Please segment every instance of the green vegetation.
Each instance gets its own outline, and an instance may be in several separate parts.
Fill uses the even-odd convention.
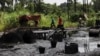
[[[13,13],[4,12],[0,12],[0,16],[1,14],[0,19],[0,31],[8,29],[14,28],[19,26],[18,21],[18,17],[21,15],[25,14],[29,14],[30,13],[26,10],[19,10],[21,11],[11,12]]]
[[[2,0],[4,1],[0,1],[1,6],[0,11],[0,31],[1,31],[17,27],[19,27],[19,23],[18,22],[19,18],[18,18],[19,16],[27,14],[28,15],[37,13],[41,14],[41,20],[39,22],[39,26],[41,27],[43,26],[50,27],[51,19],[52,18],[54,18],[55,22],[56,27],[57,26],[58,20],[58,16],[61,16],[62,20],[63,18],[64,27],[77,27],[79,23],[78,22],[78,18],[79,20],[78,16],[83,13],[87,13],[88,17],[87,22],[86,20],[87,26],[94,26],[95,22],[96,19],[100,19],[99,16],[100,18],[100,14],[99,10],[100,12],[99,4],[100,0],[92,0],[91,3],[87,4],[89,5],[85,4],[86,5],[88,6],[83,7],[84,4],[81,4],[76,1],[78,0],[70,0],[71,3],[65,3],[67,2],[60,4],[62,5],[57,6],[56,3],[52,5],[50,4],[46,4],[41,0],[35,0],[37,1],[31,0],[19,0],[20,2],[21,3],[16,3],[19,1],[16,1],[14,6],[12,5],[13,1],[11,0]],[[8,6],[5,5],[6,2]],[[30,23],[33,21],[28,22]],[[93,3],[95,4],[92,4]]]

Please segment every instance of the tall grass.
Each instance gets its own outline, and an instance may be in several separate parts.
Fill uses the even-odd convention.
[[[19,25],[18,21],[18,17],[21,15],[27,14],[27,15],[31,14],[28,10],[24,9],[23,10],[15,11],[11,13],[4,12],[0,12],[0,31],[2,31],[6,29],[10,29],[16,27],[20,26]],[[44,27],[42,26],[49,27],[50,27],[52,17],[53,18],[54,18],[55,23],[56,27],[58,23],[58,16],[55,14],[49,14],[47,15],[41,14],[41,20],[39,22],[39,27]],[[78,26],[78,22],[72,22],[68,21],[68,18],[67,14],[62,13],[61,16],[61,17],[63,21],[65,29],[67,27],[77,27]],[[95,18],[91,18],[88,20],[92,19],[90,20],[94,19]],[[88,26],[90,24],[92,24],[88,22]],[[93,22],[95,20],[91,21]],[[33,14],[34,14],[34,13],[33,12]]]
[[[18,25],[18,17],[21,15],[25,14],[29,14],[30,13],[26,10],[19,10],[21,11],[17,11],[10,13],[4,12],[0,12],[1,17],[0,18],[0,31],[6,30],[12,28],[19,26]]]
[[[45,27],[49,27],[49,26],[51,22],[50,17],[46,16],[42,14],[41,15],[41,19],[39,25],[40,27],[45,26]]]
[[[69,28],[78,27],[78,22],[74,22],[66,21],[64,24],[65,29],[66,28],[71,27]]]

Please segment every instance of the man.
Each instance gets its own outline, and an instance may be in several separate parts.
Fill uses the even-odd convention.
[[[55,26],[54,18],[52,18],[51,24],[51,28],[54,28]]]
[[[58,20],[58,24],[57,28],[64,29],[63,24],[62,18],[59,16]]]

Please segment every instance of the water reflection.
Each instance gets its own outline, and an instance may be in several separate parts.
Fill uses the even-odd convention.
[[[93,37],[89,37],[88,34],[88,32],[84,31],[79,31],[78,33],[74,34],[73,33],[71,38],[70,36],[71,40],[70,42],[78,43],[79,47],[80,48],[78,48],[80,53],[88,52],[93,51],[95,51],[93,50],[97,48],[97,44],[100,43],[98,36],[97,38]],[[88,46],[84,46],[84,44],[86,45]],[[86,50],[87,49],[89,50]]]

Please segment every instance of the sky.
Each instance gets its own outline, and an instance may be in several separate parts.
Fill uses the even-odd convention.
[[[60,5],[62,3],[67,2],[67,0],[42,0],[46,3],[48,3],[52,4],[57,3],[55,4]],[[78,0],[78,2],[82,3],[83,0]],[[87,0],[90,2],[92,0]]]

